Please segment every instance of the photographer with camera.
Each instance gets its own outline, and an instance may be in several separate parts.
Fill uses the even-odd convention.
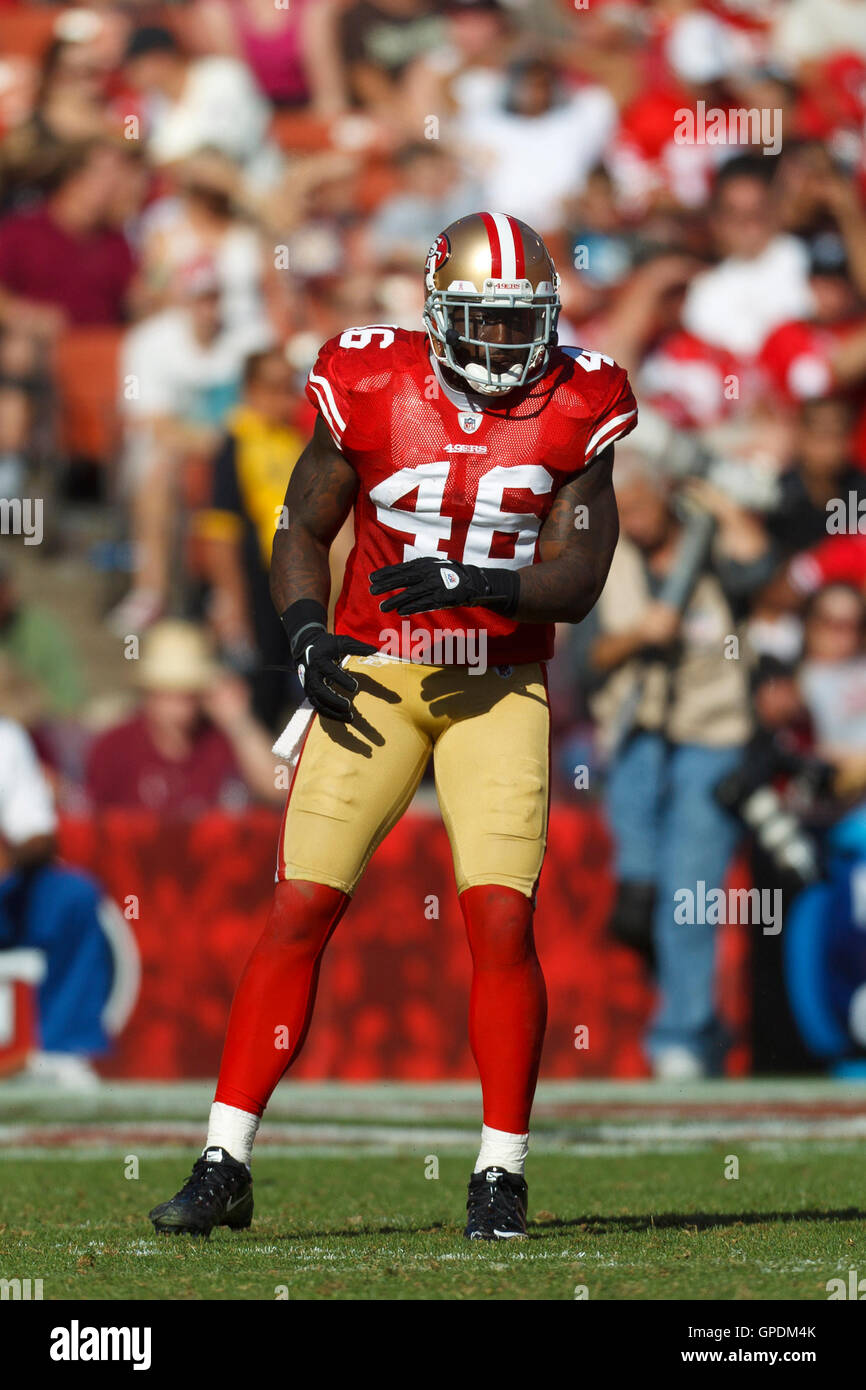
[[[772,561],[763,528],[750,514],[704,479],[692,478],[675,493],[672,481],[632,448],[618,454],[616,479],[621,535],[605,590],[593,616],[597,629],[588,654],[596,690],[590,702],[609,756],[606,808],[614,836],[618,894],[610,929],[618,939],[640,951],[654,968],[661,997],[645,1043],[657,1077],[682,1080],[719,1072],[727,1043],[715,1011],[713,994],[715,926],[707,922],[679,923],[675,917],[676,894],[699,883],[720,888],[741,831],[737,820],[716,800],[715,786],[738,765],[752,729],[747,664],[737,638],[735,611],[749,590],[765,580]]]

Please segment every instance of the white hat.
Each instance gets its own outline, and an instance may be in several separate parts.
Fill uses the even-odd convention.
[[[144,639],[144,648],[138,669],[137,682],[144,690],[186,693],[202,693],[213,685],[218,673],[218,667],[213,659],[211,644],[204,630],[190,622],[170,619],[158,622],[148,632]]]

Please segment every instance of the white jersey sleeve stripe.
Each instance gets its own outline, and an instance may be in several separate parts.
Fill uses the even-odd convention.
[[[614,417],[606,422],[589,441],[586,448],[586,460],[592,457],[603,439],[606,446],[612,443],[625,431],[625,426],[636,416],[637,410],[633,409],[627,413]]]
[[[346,430],[346,423],[337,406],[331,386],[327,379],[311,371],[309,379],[314,388],[321,387],[330,405],[333,415],[333,419],[340,431]]]
[[[318,386],[314,383],[311,374],[310,381],[310,385],[315,395],[322,413],[334,440],[340,446],[342,437],[336,426],[329,410],[326,402]]]

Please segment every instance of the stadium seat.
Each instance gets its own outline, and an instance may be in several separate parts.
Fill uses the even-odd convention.
[[[358,189],[358,206],[365,215],[369,215],[387,198],[398,191],[400,184],[399,176],[390,160],[377,156],[368,159],[364,166]]]
[[[7,58],[22,57],[39,64],[53,37],[55,24],[64,11],[61,7],[28,7],[0,9],[0,54]]]
[[[271,126],[271,137],[285,151],[312,153],[332,148],[331,123],[319,117],[315,117],[304,111],[287,110],[276,113]]]
[[[57,351],[57,385],[58,389],[60,442],[67,455],[91,460],[103,464],[110,462],[116,444],[119,383],[118,379],[120,350],[124,329],[113,325],[73,328],[61,337]]]

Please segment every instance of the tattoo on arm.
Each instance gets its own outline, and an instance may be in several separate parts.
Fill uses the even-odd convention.
[[[520,599],[516,616],[518,621],[541,622],[579,622],[587,615],[597,601],[606,580],[619,534],[618,516],[612,478],[613,446],[605,450],[573,480],[560,490],[540,532],[540,562],[520,570]]]
[[[271,596],[278,614],[299,599],[313,599],[327,608],[330,592],[329,548],[353,507],[358,488],[357,475],[334,443],[323,419],[319,416],[311,439],[301,455],[291,475],[285,498],[287,524],[275,532],[270,574]]]

